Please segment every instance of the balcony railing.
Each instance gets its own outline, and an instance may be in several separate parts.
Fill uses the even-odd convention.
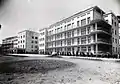
[[[107,33],[111,33],[112,32],[108,29],[100,27],[98,27],[97,30],[101,30],[107,32]]]
[[[93,29],[92,28],[91,32],[95,32],[100,30],[101,31],[106,32],[110,34],[111,34],[111,31],[108,29],[106,29],[101,27],[97,27],[97,30]]]
[[[111,41],[104,39],[97,39],[97,42],[109,43],[109,44],[113,43]]]

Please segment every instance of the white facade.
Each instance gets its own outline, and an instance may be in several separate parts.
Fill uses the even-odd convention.
[[[46,40],[47,32],[47,28],[43,28],[45,29],[40,29],[39,32],[39,46],[38,44],[39,48],[39,53],[45,53],[46,45]]]
[[[18,43],[18,37],[16,36],[12,36],[14,37],[9,37],[2,40],[2,44],[11,44],[13,46],[10,48],[17,48],[18,46],[17,47]]]
[[[38,33],[33,31],[27,30],[23,31],[22,31],[18,33],[18,48],[23,49],[25,49],[25,52],[29,52],[27,53],[32,52],[37,52],[38,50]]]
[[[110,32],[111,31],[111,27],[104,19],[103,14],[105,14],[106,13],[99,8],[100,7],[95,6],[80,12],[74,15],[63,20],[52,25],[47,29],[48,33],[47,38],[47,51],[54,52],[52,51],[63,52],[74,52],[78,51],[87,52],[92,52],[93,54],[97,54],[103,52],[101,53],[111,52],[111,36],[112,36]],[[104,29],[106,26],[106,30]]]
[[[105,16],[105,20],[112,26],[112,31],[111,29],[112,33],[112,53],[114,54],[118,54],[119,52],[119,24],[117,16],[115,16],[115,14],[111,12],[104,15]]]

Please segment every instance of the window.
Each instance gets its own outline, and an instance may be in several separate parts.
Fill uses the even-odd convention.
[[[112,26],[114,22],[113,23],[113,18],[112,21]]]
[[[81,44],[86,44],[86,37],[82,37],[81,40]]]
[[[80,41],[79,40],[81,39],[77,38],[77,42],[79,45]]]
[[[74,28],[74,23],[72,23],[72,28]]]
[[[71,39],[68,39],[67,41],[67,45],[71,45]]]
[[[74,37],[74,29],[72,32],[72,37]]]
[[[84,51],[82,52],[86,51],[86,46],[82,46],[84,47],[81,47],[81,51]]]
[[[116,22],[114,22],[116,28],[117,23],[116,25]]]
[[[22,39],[22,36],[21,37]]]
[[[81,35],[85,35],[86,33],[86,28],[82,28],[81,31]]]
[[[117,35],[116,30],[115,31],[115,35]]]
[[[117,51],[117,46],[116,48],[116,53]]]
[[[105,21],[108,23],[108,20]]]
[[[32,36],[32,39],[34,39],[34,36]]]
[[[114,29],[112,29],[112,33],[114,33]]]
[[[31,43],[34,43],[34,41],[31,41]]]
[[[23,38],[25,38],[25,35],[23,35]]]
[[[82,19],[84,20],[81,20],[81,26],[87,25],[86,24],[86,19]]]
[[[71,29],[71,24],[68,24],[67,27],[67,29]]]
[[[21,42],[22,44],[22,41]]]
[[[90,34],[90,27],[87,28],[87,33]]]
[[[62,45],[62,40],[61,42],[61,47]]]
[[[113,37],[113,41],[114,43],[114,39]]]
[[[91,51],[91,47],[89,45],[88,47],[88,51],[90,52]]]
[[[90,17],[87,18],[87,23],[90,24]]]
[[[23,39],[23,44],[25,42]]]
[[[24,44],[23,47],[24,49]]]
[[[71,31],[68,31],[67,33],[67,37],[70,38],[71,36]]]
[[[79,29],[77,29],[77,35],[79,35]]]
[[[35,39],[38,39],[38,37],[35,37]]]
[[[35,48],[38,48],[36,45]]]
[[[89,35],[88,37],[88,43],[92,42],[91,41],[91,37]]]
[[[117,43],[117,39],[115,39],[116,45]]]
[[[33,48],[33,45],[30,47]]]
[[[36,44],[39,42],[35,41]]]
[[[64,30],[66,30],[66,24],[64,27]]]
[[[80,22],[78,20],[77,22],[77,26],[79,27],[80,26]]]
[[[72,44],[74,44],[74,37],[72,40]]]

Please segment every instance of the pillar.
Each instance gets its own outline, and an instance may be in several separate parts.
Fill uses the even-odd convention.
[[[94,45],[91,45],[91,51],[94,55]]]
[[[88,46],[86,46],[86,50],[88,53]]]
[[[95,23],[95,30],[97,30],[97,23]]]
[[[98,52],[98,44],[96,44],[96,55]]]
[[[97,34],[95,34],[95,42],[97,42]]]
[[[92,34],[91,39],[91,43],[93,43],[94,39]]]

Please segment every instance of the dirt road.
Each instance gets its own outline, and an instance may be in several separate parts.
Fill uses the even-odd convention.
[[[74,59],[56,58],[54,58],[55,61],[55,59],[59,60],[68,61],[76,64],[76,66],[68,68],[59,69],[55,69],[47,72],[48,73],[41,74],[43,73],[30,73],[22,74],[18,76],[13,80],[12,80],[11,84],[119,84],[120,76],[120,63],[111,62],[95,61],[88,60]],[[53,59],[51,58],[44,58],[47,59]],[[38,58],[36,59],[40,59],[42,58]],[[15,73],[14,75],[16,75]],[[2,84],[1,82],[0,84]]]

